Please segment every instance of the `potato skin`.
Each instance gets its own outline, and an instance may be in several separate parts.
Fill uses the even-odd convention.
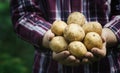
[[[63,36],[55,36],[50,42],[49,47],[50,45],[51,50],[57,53],[63,51],[67,49],[68,44],[65,40]]]
[[[69,42],[76,41],[82,41],[85,35],[85,33],[82,27],[77,24],[70,24],[65,28],[64,35],[65,39]]]
[[[51,31],[56,35],[58,36],[63,35],[63,32],[64,30],[67,25],[64,21],[59,20],[55,20],[52,25],[51,27]]]
[[[90,32],[86,34],[84,41],[84,43],[87,49],[90,50],[95,47],[101,49],[103,46],[102,38],[101,37],[98,33],[94,32]]]
[[[100,36],[102,32],[102,25],[98,22],[94,21],[90,21],[92,22],[89,22],[82,26],[82,27],[87,35],[88,32],[95,32],[99,34]]]
[[[78,41],[74,41],[72,42],[68,45],[68,49],[72,55],[73,55],[78,58],[82,58],[87,52],[87,50],[85,46],[82,42]]]
[[[77,24],[79,24],[81,26],[85,24],[86,20],[85,16],[81,13],[79,12],[75,12],[71,13],[68,17],[67,22],[68,25],[72,23]]]

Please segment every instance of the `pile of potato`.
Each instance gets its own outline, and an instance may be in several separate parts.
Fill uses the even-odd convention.
[[[82,13],[78,12],[75,12],[71,13],[68,17],[67,22],[66,22],[59,20],[54,21],[52,27],[51,25],[51,30],[55,35],[55,37],[51,40],[49,45],[50,45],[51,50],[57,53],[61,52],[62,51],[66,50],[70,51],[70,53],[78,58],[79,58],[83,57],[86,53],[86,52],[91,50],[93,47],[97,47],[101,49],[103,44],[101,36],[102,31],[102,27],[100,23],[95,21],[89,22],[87,22],[85,17]]]

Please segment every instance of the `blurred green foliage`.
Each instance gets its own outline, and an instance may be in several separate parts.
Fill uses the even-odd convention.
[[[34,50],[32,46],[28,43],[24,41],[19,38],[18,37],[15,33],[11,22],[10,11],[10,5],[9,0],[0,0],[0,73],[32,73],[32,66],[33,62]]]
[[[23,66],[25,65],[22,64],[22,60],[19,58],[15,58],[7,54],[2,54],[0,57],[0,73],[26,73],[27,72],[27,68]]]

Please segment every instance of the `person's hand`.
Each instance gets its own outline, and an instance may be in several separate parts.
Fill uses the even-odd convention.
[[[96,48],[96,47],[91,49],[91,54],[92,52],[91,56],[86,57],[89,58],[91,63],[97,61],[106,56],[106,42],[103,43],[103,48],[99,49],[101,48]]]
[[[106,31],[103,30],[102,33],[101,38],[102,36],[103,42],[103,46],[100,50],[100,48],[97,48],[95,47],[90,50],[89,54],[86,54],[85,56],[88,60],[88,61],[92,63],[93,62],[97,61],[106,56],[106,37],[107,39]],[[85,61],[84,60],[84,62],[85,62]],[[87,61],[87,63],[88,63],[88,62]]]
[[[51,39],[56,35],[50,31],[52,30],[48,30],[45,34],[43,38],[43,39],[42,43],[44,47],[49,48],[49,43]]]
[[[53,56],[52,54],[53,59],[60,63],[64,65],[71,66],[76,66],[80,64],[80,60],[75,57],[76,56],[71,55],[69,51],[65,50],[67,51],[63,51],[59,53],[57,53],[53,52]]]
[[[59,53],[57,53],[53,52],[52,56],[54,60],[55,60],[60,63],[64,65],[71,66],[77,66],[81,64],[91,63],[90,60],[91,59],[93,58],[93,54],[91,52],[87,52],[84,57],[80,58],[76,58],[75,56],[71,55],[69,51],[65,50],[67,51],[63,51]]]

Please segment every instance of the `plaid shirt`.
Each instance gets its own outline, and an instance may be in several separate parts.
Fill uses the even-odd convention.
[[[89,21],[96,21],[100,22],[103,26],[103,27],[107,27],[111,29],[114,33],[116,36],[118,40],[119,43],[120,41],[120,0],[11,0],[11,7],[12,19],[14,27],[16,32],[20,37],[26,41],[27,41],[33,45],[34,45],[37,50],[35,53],[35,56],[33,69],[33,73],[120,73],[120,52],[118,48],[116,47],[115,47],[109,51],[106,57],[92,64],[80,65],[77,67],[64,66],[58,63],[51,58],[51,51],[45,50],[45,48],[40,45],[42,41],[42,39],[46,31],[50,29],[51,25],[54,20],[61,20],[66,21],[68,16],[71,12],[78,11],[84,14],[88,22]],[[38,51],[39,49],[39,53]]]

